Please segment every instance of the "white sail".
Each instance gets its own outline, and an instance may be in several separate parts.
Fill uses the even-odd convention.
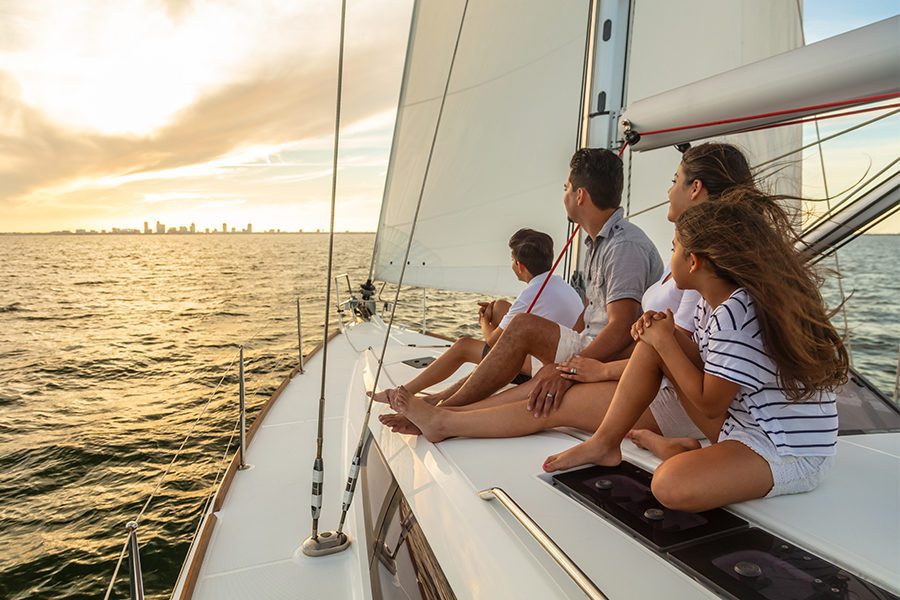
[[[567,223],[560,203],[568,161],[577,147],[588,22],[587,0],[523,4],[512,0],[470,0],[415,232],[404,283],[424,287],[513,295],[522,287],[511,272],[507,239],[520,227],[532,227],[552,235],[558,252],[564,242]],[[416,9],[374,259],[375,279],[397,282],[422,183],[464,2],[420,2]]]
[[[685,2],[634,2],[626,84],[625,115],[631,115],[648,99],[698,80],[716,75],[802,46],[802,29],[797,3],[778,0],[734,0],[726,2],[705,2],[694,0]],[[667,201],[666,191],[680,159],[678,151],[673,148],[646,153],[626,152],[626,189],[624,202],[630,215]],[[802,131],[799,125],[753,133],[718,137],[714,139],[735,144],[746,153],[752,166],[797,149],[802,145]],[[665,204],[631,219],[653,239],[663,256],[669,256],[673,229],[665,217],[666,209]],[[777,192],[795,195],[800,194],[801,166],[799,159],[785,164],[774,180]],[[714,113],[698,111],[688,99],[668,106],[680,125],[694,119],[714,119]],[[715,107],[726,88],[703,99],[705,107]],[[756,82],[746,81],[751,87]]]

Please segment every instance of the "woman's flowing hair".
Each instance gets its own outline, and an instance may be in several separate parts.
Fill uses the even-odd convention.
[[[761,191],[761,184],[755,177],[743,152],[734,145],[720,142],[707,142],[691,147],[682,154],[681,166],[687,183],[700,180],[713,200],[738,188],[757,193],[748,196],[748,201],[752,202],[758,211],[766,217],[777,231],[790,240],[797,240],[793,225],[799,215],[789,213],[785,206],[789,202],[802,200],[791,196],[768,194]]]
[[[780,383],[789,401],[811,400],[820,390],[833,390],[848,380],[849,357],[842,338],[829,321],[829,316],[819,291],[822,280],[795,250],[790,239],[773,226],[768,215],[759,212],[760,192],[754,189],[737,188],[723,194],[718,202],[705,202],[687,209],[676,222],[677,236],[685,253],[692,253],[707,260],[717,276],[747,290],[753,300],[765,349],[778,367]]]

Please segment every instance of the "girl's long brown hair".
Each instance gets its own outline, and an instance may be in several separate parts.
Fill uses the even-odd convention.
[[[717,276],[746,289],[753,299],[765,349],[778,367],[780,384],[789,400],[797,401],[810,400],[819,390],[833,390],[847,381],[849,358],[843,340],[830,322],[824,302],[819,292],[821,279],[795,250],[790,240],[772,224],[768,216],[759,211],[760,192],[752,189],[737,188],[724,193],[717,202],[706,202],[690,207],[681,215],[676,224],[677,235],[685,253],[692,253],[707,260]]]
[[[716,199],[726,193],[741,188],[748,192],[747,198],[770,222],[774,228],[787,238],[796,239],[793,223],[797,215],[790,214],[785,207],[785,203],[801,200],[791,196],[765,194],[759,191],[760,187],[743,152],[734,145],[720,142],[707,142],[689,148],[682,155],[681,165],[687,186],[695,180],[700,180],[712,199]]]

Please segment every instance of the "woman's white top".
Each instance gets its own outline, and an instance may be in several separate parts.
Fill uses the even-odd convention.
[[[736,428],[760,428],[773,443],[779,455],[808,456],[826,456],[835,454],[838,429],[838,418],[834,393],[820,392],[811,401],[799,402],[787,400],[779,383],[777,367],[764,347],[752,298],[744,288],[738,288],[728,299],[714,309],[703,299],[697,307],[694,318],[695,330],[692,338],[698,345],[704,364],[704,372],[740,385],[738,393],[728,409],[728,414],[720,434],[726,435]]]
[[[672,310],[676,325],[690,332],[694,332],[694,323],[693,319],[697,306],[702,298],[697,290],[682,290],[677,287],[674,280],[671,276],[671,266],[666,266],[662,278],[647,289],[642,298],[641,305],[644,312],[649,311],[664,312],[667,308]]]

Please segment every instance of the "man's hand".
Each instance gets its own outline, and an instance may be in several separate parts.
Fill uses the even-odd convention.
[[[653,327],[645,327],[637,337],[642,341],[647,343],[655,349],[659,350],[661,344],[668,340],[674,339],[675,326],[674,317],[670,309],[667,309],[665,314],[659,313],[655,315],[662,315],[662,318],[653,317],[654,324]]]
[[[565,393],[574,385],[574,381],[569,381],[559,375],[555,364],[547,364],[533,378],[536,384],[529,396],[526,407],[536,418],[548,415],[559,406]]]

